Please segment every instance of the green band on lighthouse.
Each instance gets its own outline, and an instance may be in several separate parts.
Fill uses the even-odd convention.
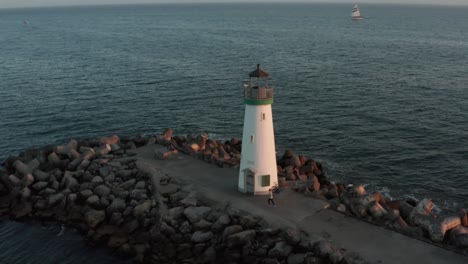
[[[252,105],[269,105],[273,103],[273,98],[265,99],[249,99],[245,98],[244,100],[245,104]]]

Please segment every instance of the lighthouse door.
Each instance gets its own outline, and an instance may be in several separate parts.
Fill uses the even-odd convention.
[[[254,194],[255,186],[255,172],[250,169],[245,169],[244,172],[245,192],[248,194]]]

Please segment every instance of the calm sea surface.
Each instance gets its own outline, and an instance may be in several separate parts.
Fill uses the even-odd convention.
[[[216,139],[241,137],[243,121],[242,83],[258,62],[270,74],[276,95],[273,110],[278,154],[287,149],[321,161],[332,179],[366,184],[369,190],[378,190],[394,198],[409,196],[417,198],[430,197],[442,209],[468,207],[468,8],[407,6],[361,5],[361,13],[368,18],[361,21],[350,21],[350,5],[286,4],[240,5],[170,5],[21,9],[0,9],[0,160],[31,146],[65,142],[69,139],[110,135],[114,133],[129,135],[159,133],[166,127],[172,127],[176,134],[207,132]],[[89,263],[110,263],[109,256],[72,241],[81,239],[70,230],[58,239],[52,230],[8,222],[0,222],[0,258],[9,263],[83,263],[82,255],[89,257]],[[8,242],[3,239],[3,234],[9,234]],[[23,26],[24,19],[30,22],[28,27]]]

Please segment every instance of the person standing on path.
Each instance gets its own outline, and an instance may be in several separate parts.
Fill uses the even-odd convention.
[[[276,205],[273,199],[274,198],[273,196],[273,192],[271,188],[269,189],[269,193],[268,206],[274,205],[272,206],[276,207]]]

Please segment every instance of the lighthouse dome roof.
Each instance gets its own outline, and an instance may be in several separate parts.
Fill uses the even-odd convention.
[[[249,77],[268,77],[269,75],[268,73],[260,69],[260,64],[257,64],[257,69],[249,73]]]

